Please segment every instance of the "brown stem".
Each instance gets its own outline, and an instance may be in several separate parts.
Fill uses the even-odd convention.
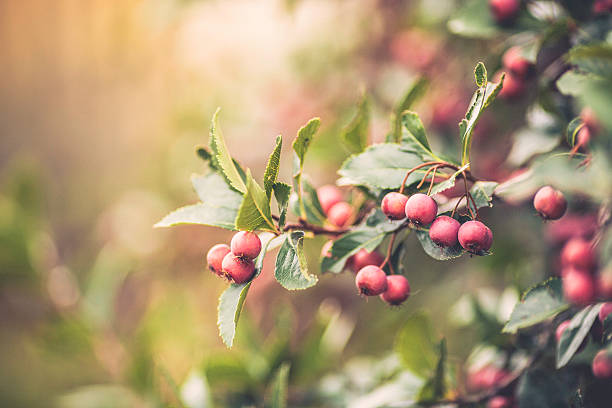
[[[381,264],[380,266],[381,270],[389,261],[391,256],[393,246],[397,235],[397,231],[392,234],[387,250],[387,253],[385,258]],[[389,263],[389,267],[392,275],[393,274],[395,273],[392,264]]]
[[[438,166],[434,166],[433,169],[434,169],[433,172],[429,188],[428,189],[427,195],[431,195],[431,193],[434,183],[436,175],[436,172],[438,168]]]
[[[420,189],[425,182],[429,174],[437,169],[438,165],[435,165],[430,168],[429,168],[423,177],[421,181],[417,186],[417,189]],[[433,181],[433,178],[432,179]]]
[[[466,196],[464,195],[462,195],[457,202],[451,214],[451,218],[455,216],[454,215],[460,203]]]

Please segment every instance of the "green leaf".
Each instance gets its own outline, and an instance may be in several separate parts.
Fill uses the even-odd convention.
[[[438,362],[436,366],[436,370],[433,376],[429,378],[420,391],[417,398],[418,401],[430,401],[442,399],[446,392],[445,372],[446,358],[447,357],[446,340],[442,339],[439,345],[439,355]]]
[[[252,177],[249,169],[247,172],[247,190],[240,205],[235,222],[236,228],[240,230],[252,231],[257,230],[264,230],[276,232],[276,228],[272,219],[269,199],[264,191],[256,182]]]
[[[213,154],[213,163],[215,168],[219,169],[231,186],[238,191],[244,194],[246,192],[247,188],[236,167],[227,147],[221,130],[218,123],[218,116],[221,108],[218,108],[213,117],[210,130],[210,137],[209,144]]]
[[[305,217],[308,222],[317,225],[322,225],[326,220],[326,216],[323,215],[323,211],[321,208],[315,188],[308,182],[306,178],[302,178],[301,182],[302,186],[302,199],[301,203],[305,212]],[[298,196],[294,191],[290,198],[290,207],[295,214],[301,214],[300,203]]]
[[[454,173],[447,179],[441,182],[436,184],[431,191],[431,195],[437,194],[447,190],[454,187],[456,181],[456,177],[469,168],[470,164],[471,163],[467,163]]]
[[[424,127],[418,114],[410,111],[405,111],[402,116],[402,125],[403,123],[401,140],[402,150],[411,151],[419,155],[422,161],[431,161],[435,160],[442,161],[444,160],[434,154],[430,147]]]
[[[503,332],[508,333],[516,333],[517,330],[537,324],[555,316],[569,307],[563,298],[561,280],[557,278],[553,278],[537,285],[525,293],[522,299],[514,308],[509,320],[503,328]]]
[[[592,44],[573,47],[568,54],[568,61],[576,65],[583,71],[603,77],[612,77],[612,48],[609,44],[603,43],[598,44]]]
[[[597,319],[601,304],[587,306],[583,309],[572,318],[569,325],[564,331],[557,346],[557,361],[556,368],[559,369],[567,364],[578,350],[590,331],[596,318]]]
[[[229,187],[224,178],[216,173],[212,172],[204,176],[198,175],[192,176],[192,183],[195,190],[202,202],[197,204],[185,206],[174,211],[167,215],[154,226],[156,227],[167,227],[180,224],[197,224],[215,226],[231,230],[236,230],[235,221],[242,197],[239,193]]]
[[[580,117],[576,117],[569,123],[567,128],[566,135],[567,142],[570,147],[574,147],[576,143],[577,136],[580,130],[584,127],[584,123]]]
[[[358,153],[363,151],[367,144],[370,117],[369,100],[365,91],[359,104],[357,112],[350,122],[341,132],[341,138],[350,151],[354,153]]]
[[[305,125],[299,129],[297,136],[292,145],[292,147],[295,153],[294,164],[294,171],[293,175],[294,183],[294,188],[298,201],[298,214],[302,217],[306,217],[306,210],[304,206],[302,195],[303,194],[302,185],[302,178],[304,162],[304,158],[312,139],[320,126],[320,118],[313,118]]]
[[[392,134],[391,140],[386,140],[389,142],[400,143],[402,138],[402,114],[407,110],[424,94],[428,84],[427,80],[421,77],[416,80],[407,91],[395,108],[392,118]]]
[[[534,368],[529,370],[520,378],[516,393],[519,407],[555,408],[570,408],[569,401],[571,394],[576,388],[576,384],[570,384],[569,380],[575,381],[576,375],[568,376],[561,372],[539,368]]]
[[[272,389],[271,408],[286,408],[287,406],[288,382],[290,366],[289,363],[285,362],[279,368],[276,373],[273,384]]]
[[[587,75],[580,74],[575,71],[569,71],[562,76],[557,82],[557,86],[562,93],[577,97],[580,105],[587,106],[593,109],[598,119],[602,122],[606,129],[612,129],[612,115],[609,114],[609,108],[612,104],[612,80],[591,74]]]
[[[488,80],[487,71],[485,65],[481,62],[479,62],[474,70],[475,80],[478,87],[482,87],[485,86]]]
[[[487,181],[477,181],[470,190],[470,193],[476,204],[477,208],[488,207],[492,207],[493,194],[495,190],[499,184],[497,182]]]
[[[387,143],[373,145],[367,148],[363,153],[349,157],[342,165],[339,171],[342,178],[338,180],[338,185],[359,185],[369,187],[375,189],[383,189],[398,190],[400,187],[405,176],[408,171],[423,162],[419,155],[412,151],[409,151],[399,148],[397,144]],[[419,169],[411,174],[405,184],[408,185],[421,180],[426,170]]]
[[[277,256],[275,270],[275,278],[285,289],[292,290],[305,289],[314,286],[318,281],[317,277],[308,273],[308,267],[303,248],[304,231],[295,231],[290,233],[281,247]]]
[[[274,195],[278,205],[279,209],[279,222],[278,222],[280,229],[284,226],[286,218],[287,210],[292,188],[291,186],[285,183],[281,182],[276,182],[273,186]]]
[[[441,247],[437,245],[433,242],[429,236],[429,230],[417,230],[416,233],[418,239],[427,255],[437,260],[444,261],[457,258],[462,256],[465,252],[462,247],[458,244],[453,247]]]
[[[417,313],[410,317],[396,336],[394,348],[404,366],[414,374],[422,378],[429,378],[436,370],[439,359],[437,342],[435,341],[431,326],[430,321],[426,315],[422,313]]]
[[[279,134],[276,139],[276,143],[273,151],[268,160],[266,168],[264,175],[264,189],[268,197],[271,197],[272,190],[275,183],[277,179],[279,172],[281,151],[282,147],[282,138]]]

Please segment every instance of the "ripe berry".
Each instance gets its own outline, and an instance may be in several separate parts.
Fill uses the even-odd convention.
[[[462,247],[468,251],[474,253],[478,253],[489,250],[491,246],[493,237],[490,229],[486,225],[479,221],[472,220],[461,225],[458,232],[458,240]]]
[[[207,254],[206,258],[209,269],[217,275],[222,276],[222,262],[224,258],[230,251],[230,247],[225,244],[217,244],[210,249]]]
[[[600,350],[595,356],[592,363],[592,369],[593,373],[596,378],[605,379],[612,377],[612,358],[608,354],[607,350]]]
[[[562,192],[550,186],[544,186],[538,190],[534,197],[533,203],[534,207],[541,217],[548,220],[555,220],[561,218],[564,214],[567,208],[567,202]]]
[[[570,323],[570,320],[566,320],[559,324],[556,329],[555,334],[557,342],[559,342],[563,333]]]
[[[564,245],[561,254],[561,261],[563,266],[573,266],[579,269],[586,270],[590,270],[596,266],[596,254],[590,242],[580,238],[573,238]]]
[[[443,247],[452,247],[456,245],[458,241],[458,232],[461,225],[457,220],[448,216],[438,216],[430,226],[429,235],[432,241],[436,244]]]
[[[520,0],[489,0],[489,5],[494,18],[498,24],[506,25],[507,24],[511,24],[516,18],[520,10]]]
[[[598,133],[601,129],[601,124],[594,111],[590,107],[586,107],[581,110],[580,117],[587,128],[594,134]],[[612,6],[612,1],[610,5]]]
[[[407,218],[413,223],[419,225],[428,225],[434,220],[437,214],[437,204],[433,198],[425,194],[418,193],[411,196],[407,201],[405,207],[405,213]]]
[[[386,277],[387,283],[387,288],[385,292],[380,295],[381,299],[391,305],[397,306],[404,302],[408,298],[410,294],[410,286],[408,280],[404,276],[400,275],[391,275]]]
[[[338,227],[344,227],[348,225],[353,216],[353,210],[351,206],[346,202],[341,201],[333,205],[329,210],[328,215],[328,219],[330,223]]]
[[[253,277],[255,270],[254,263],[252,260],[238,257],[231,253],[228,253],[224,258],[222,264],[222,270],[225,276],[230,280],[238,284],[248,282]]]
[[[509,375],[507,372],[492,365],[486,365],[468,376],[467,384],[469,389],[473,391],[483,391],[495,387]]]
[[[487,408],[512,408],[513,406],[513,402],[512,398],[505,396],[495,396],[489,400],[487,404]]]
[[[400,220],[406,218],[405,209],[406,203],[409,199],[405,195],[395,192],[387,193],[382,200],[381,207],[382,211],[389,219],[394,220]]]
[[[502,62],[505,68],[509,71],[514,75],[520,78],[524,78],[528,76],[534,65],[528,60],[522,56],[521,51],[519,47],[512,47],[504,53],[502,58]]]
[[[499,97],[505,100],[514,100],[519,98],[523,96],[526,90],[526,85],[524,79],[516,76],[509,72],[505,77],[502,89],[499,93]],[[495,76],[500,77],[501,73]]]
[[[562,278],[564,295],[566,299],[575,304],[584,305],[591,303],[594,299],[595,295],[595,289],[593,279],[589,273],[574,269],[567,272]]]
[[[605,319],[612,313],[612,302],[606,302],[600,308],[598,316],[601,323],[604,323]]]
[[[605,299],[612,299],[612,268],[610,266],[602,270],[601,270],[597,279],[597,291],[599,295]]]
[[[261,242],[259,237],[253,232],[244,231],[240,231],[233,236],[230,243],[231,251],[235,256],[247,259],[254,259],[258,256],[261,251]]]
[[[363,248],[358,251],[358,252],[351,256],[347,262],[351,269],[355,272],[357,272],[366,266],[372,265],[377,266],[383,262],[384,258],[379,252],[375,251],[370,252]]]
[[[368,296],[376,296],[382,294],[387,288],[387,277],[384,271],[378,266],[370,265],[360,269],[356,276],[356,284],[361,294]]]
[[[591,132],[588,127],[584,126],[578,132],[575,142],[577,146],[582,147],[586,147],[589,143],[591,139]]]
[[[323,212],[327,215],[332,206],[339,202],[343,199],[341,191],[337,187],[333,185],[325,185],[317,188],[317,196]]]

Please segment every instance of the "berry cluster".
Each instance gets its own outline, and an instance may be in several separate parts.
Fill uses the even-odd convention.
[[[217,275],[226,278],[231,282],[239,284],[247,282],[251,280],[255,272],[255,265],[254,261],[261,251],[261,242],[259,236],[253,232],[241,231],[233,236],[229,246],[225,244],[218,244],[212,247],[208,252],[206,257],[209,269]]]
[[[488,364],[468,373],[467,384],[466,384],[469,391],[477,393],[487,392],[499,386],[510,378],[511,373],[492,364]],[[497,395],[489,399],[487,404],[487,408],[513,408],[517,406],[512,395]]]
[[[503,87],[499,94],[500,98],[507,100],[512,100],[517,99],[523,96],[527,88],[527,81],[534,71],[534,64],[524,57],[520,48],[518,47],[510,47],[504,54],[502,58],[502,63],[506,73]],[[499,72],[495,75],[499,78],[503,73]]]
[[[354,220],[354,215],[353,207],[348,202],[344,201],[342,193],[338,188],[332,185],[325,185],[317,189],[317,196],[322,209],[328,220],[333,226],[340,228],[351,225]]]

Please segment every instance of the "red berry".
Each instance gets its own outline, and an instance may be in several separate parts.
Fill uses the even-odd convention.
[[[366,266],[372,265],[377,266],[383,262],[384,258],[379,252],[375,251],[370,252],[363,248],[358,251],[358,252],[351,256],[347,262],[351,269],[355,272],[357,272]]]
[[[359,270],[356,276],[356,285],[361,294],[368,296],[377,296],[384,292],[387,288],[387,277],[384,271],[377,266],[369,265]]]
[[[489,5],[494,18],[498,24],[509,24],[513,22],[516,18],[520,10],[520,0],[489,0]]]
[[[224,258],[230,251],[230,247],[225,244],[217,244],[210,249],[207,254],[206,258],[209,269],[217,275],[222,276],[222,262]]]
[[[233,236],[230,243],[231,251],[235,256],[247,259],[254,259],[258,256],[261,251],[261,242],[259,237],[253,232],[244,231],[240,231]]]
[[[590,132],[594,134],[598,133],[601,129],[601,124],[594,111],[589,107],[584,107],[580,114],[581,118],[586,127],[590,130]],[[610,2],[610,6],[612,7],[612,2]]]
[[[379,296],[390,305],[399,305],[405,301],[409,297],[410,293],[410,286],[408,280],[404,276],[400,275],[391,275],[387,277],[387,290]]]
[[[601,323],[604,323],[605,319],[612,313],[612,302],[605,302],[600,308],[598,316]]]
[[[328,218],[329,222],[337,227],[343,227],[347,226],[350,222],[353,216],[353,208],[346,202],[341,202],[334,204],[330,209],[328,214]]]
[[[523,96],[526,90],[526,85],[524,79],[516,76],[511,73],[507,73],[505,77],[502,89],[499,93],[499,97],[505,100],[514,100],[519,98]],[[499,73],[495,76],[498,78],[502,75]]]
[[[559,324],[556,329],[555,334],[557,342],[559,342],[563,333],[569,325],[570,324],[570,320],[566,320]]]
[[[405,207],[405,213],[407,218],[413,223],[419,225],[428,225],[434,220],[437,214],[437,204],[433,198],[425,194],[418,193],[411,196],[407,201]]]
[[[490,229],[486,225],[479,221],[472,220],[461,225],[458,232],[458,240],[462,247],[468,251],[474,253],[478,253],[489,250],[491,246],[493,237]]]
[[[533,203],[534,207],[541,217],[548,220],[555,220],[560,218],[564,215],[567,208],[567,202],[562,192],[550,186],[544,186],[538,190],[534,197]]]
[[[443,247],[452,247],[456,245],[458,241],[458,232],[461,225],[457,220],[448,216],[439,216],[434,221],[430,227],[429,234],[431,240],[436,244]]]
[[[566,299],[575,304],[584,305],[591,303],[595,297],[595,289],[593,280],[590,273],[573,269],[567,272],[566,272],[562,279],[563,285],[563,291]]]
[[[502,60],[504,67],[508,70],[514,75],[520,78],[524,78],[528,76],[534,65],[528,60],[522,56],[521,49],[518,47],[512,47],[503,54]]]
[[[255,270],[254,263],[252,260],[238,257],[231,253],[228,253],[224,258],[222,264],[222,269],[225,276],[230,280],[238,284],[248,282],[253,277]]]
[[[607,350],[600,350],[595,356],[592,363],[592,370],[595,377],[602,379],[607,379],[612,377],[612,359],[609,355]]]
[[[588,127],[584,126],[578,132],[575,142],[577,146],[581,147],[585,147],[590,143],[591,137],[591,133]]]
[[[336,186],[332,185],[325,185],[317,188],[317,196],[323,212],[327,215],[332,206],[339,202],[343,200],[342,194],[340,190]]]
[[[509,375],[507,372],[492,365],[486,365],[468,376],[467,384],[469,389],[473,391],[483,391],[495,387]]]
[[[400,220],[406,218],[405,209],[406,203],[409,199],[405,195],[395,192],[387,193],[382,200],[381,207],[382,211],[389,219],[394,220]]]
[[[489,400],[487,404],[487,408],[512,408],[513,406],[513,402],[512,398],[504,396],[495,396]]]
[[[612,267],[608,267],[600,271],[597,281],[597,291],[599,295],[605,299],[612,299]]]
[[[573,238],[564,245],[561,254],[561,261],[563,266],[573,266],[579,269],[586,270],[590,270],[596,266],[596,254],[590,242],[580,238]]]

